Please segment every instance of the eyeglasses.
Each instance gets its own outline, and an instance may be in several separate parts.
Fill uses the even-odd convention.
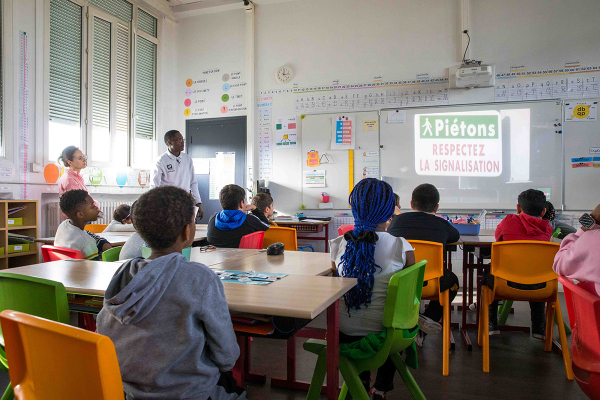
[[[86,156],[79,156],[78,159],[79,161],[86,160],[87,162],[88,157]]]

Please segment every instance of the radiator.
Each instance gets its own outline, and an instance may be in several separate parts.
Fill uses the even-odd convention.
[[[59,202],[51,202],[47,204],[46,221],[47,221],[46,230],[46,234],[49,238],[55,236],[57,228],[63,220],[62,212],[60,211]],[[131,206],[133,202],[107,201],[98,203],[99,207],[105,215],[90,224],[108,224],[112,221],[114,212],[117,207],[122,204],[126,204]]]

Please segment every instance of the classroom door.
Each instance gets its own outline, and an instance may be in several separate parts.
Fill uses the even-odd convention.
[[[186,152],[193,158],[215,159],[218,152],[229,153],[235,153],[234,157],[230,155],[235,160],[235,172],[234,183],[246,189],[246,116],[237,117],[186,120]],[[218,197],[218,192],[210,199],[210,174],[202,174],[196,169],[196,175],[204,213],[204,219],[195,222],[206,224],[213,215],[222,210]],[[211,175],[224,172],[222,167],[219,171],[210,171]]]

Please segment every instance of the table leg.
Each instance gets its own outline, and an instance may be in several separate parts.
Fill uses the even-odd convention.
[[[327,400],[334,400],[338,398],[339,378],[339,372],[338,368],[339,358],[339,300],[336,300],[327,310],[327,377]]]
[[[329,225],[325,225],[324,227],[325,235],[325,252],[328,253],[329,253]]]
[[[463,246],[463,285],[462,308],[462,322],[460,332],[462,336],[468,351],[472,351],[472,346],[466,329],[467,319],[467,282],[468,266],[470,258],[470,253],[468,250],[467,246]]]
[[[472,267],[468,269],[469,287],[469,294],[468,303],[469,307],[472,303],[473,305],[473,295],[474,289],[473,291],[474,286],[473,271]]]

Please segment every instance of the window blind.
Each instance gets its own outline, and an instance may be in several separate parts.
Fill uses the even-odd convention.
[[[146,33],[156,38],[157,36],[157,19],[151,15],[144,11],[138,8],[137,28],[141,31]]]
[[[100,18],[94,16],[93,42],[92,81],[92,107],[93,129],[102,128],[110,130],[110,91],[111,81],[110,77],[111,57],[111,23]]]
[[[131,22],[133,18],[133,4],[125,0],[89,0],[89,4],[107,13],[120,19],[125,22]]]
[[[130,115],[129,110],[130,76],[130,36],[129,27],[117,23],[116,36],[116,101],[116,126],[117,134],[123,134],[127,135],[129,131],[129,121]]]
[[[81,99],[81,58],[82,24],[81,17],[82,7],[68,0],[50,0],[50,48],[49,99],[49,119],[54,121],[79,125],[80,121]]]
[[[148,139],[153,139],[155,127],[155,97],[156,75],[156,44],[138,36],[136,50],[136,110],[137,118],[135,124],[135,136],[139,138]]]

